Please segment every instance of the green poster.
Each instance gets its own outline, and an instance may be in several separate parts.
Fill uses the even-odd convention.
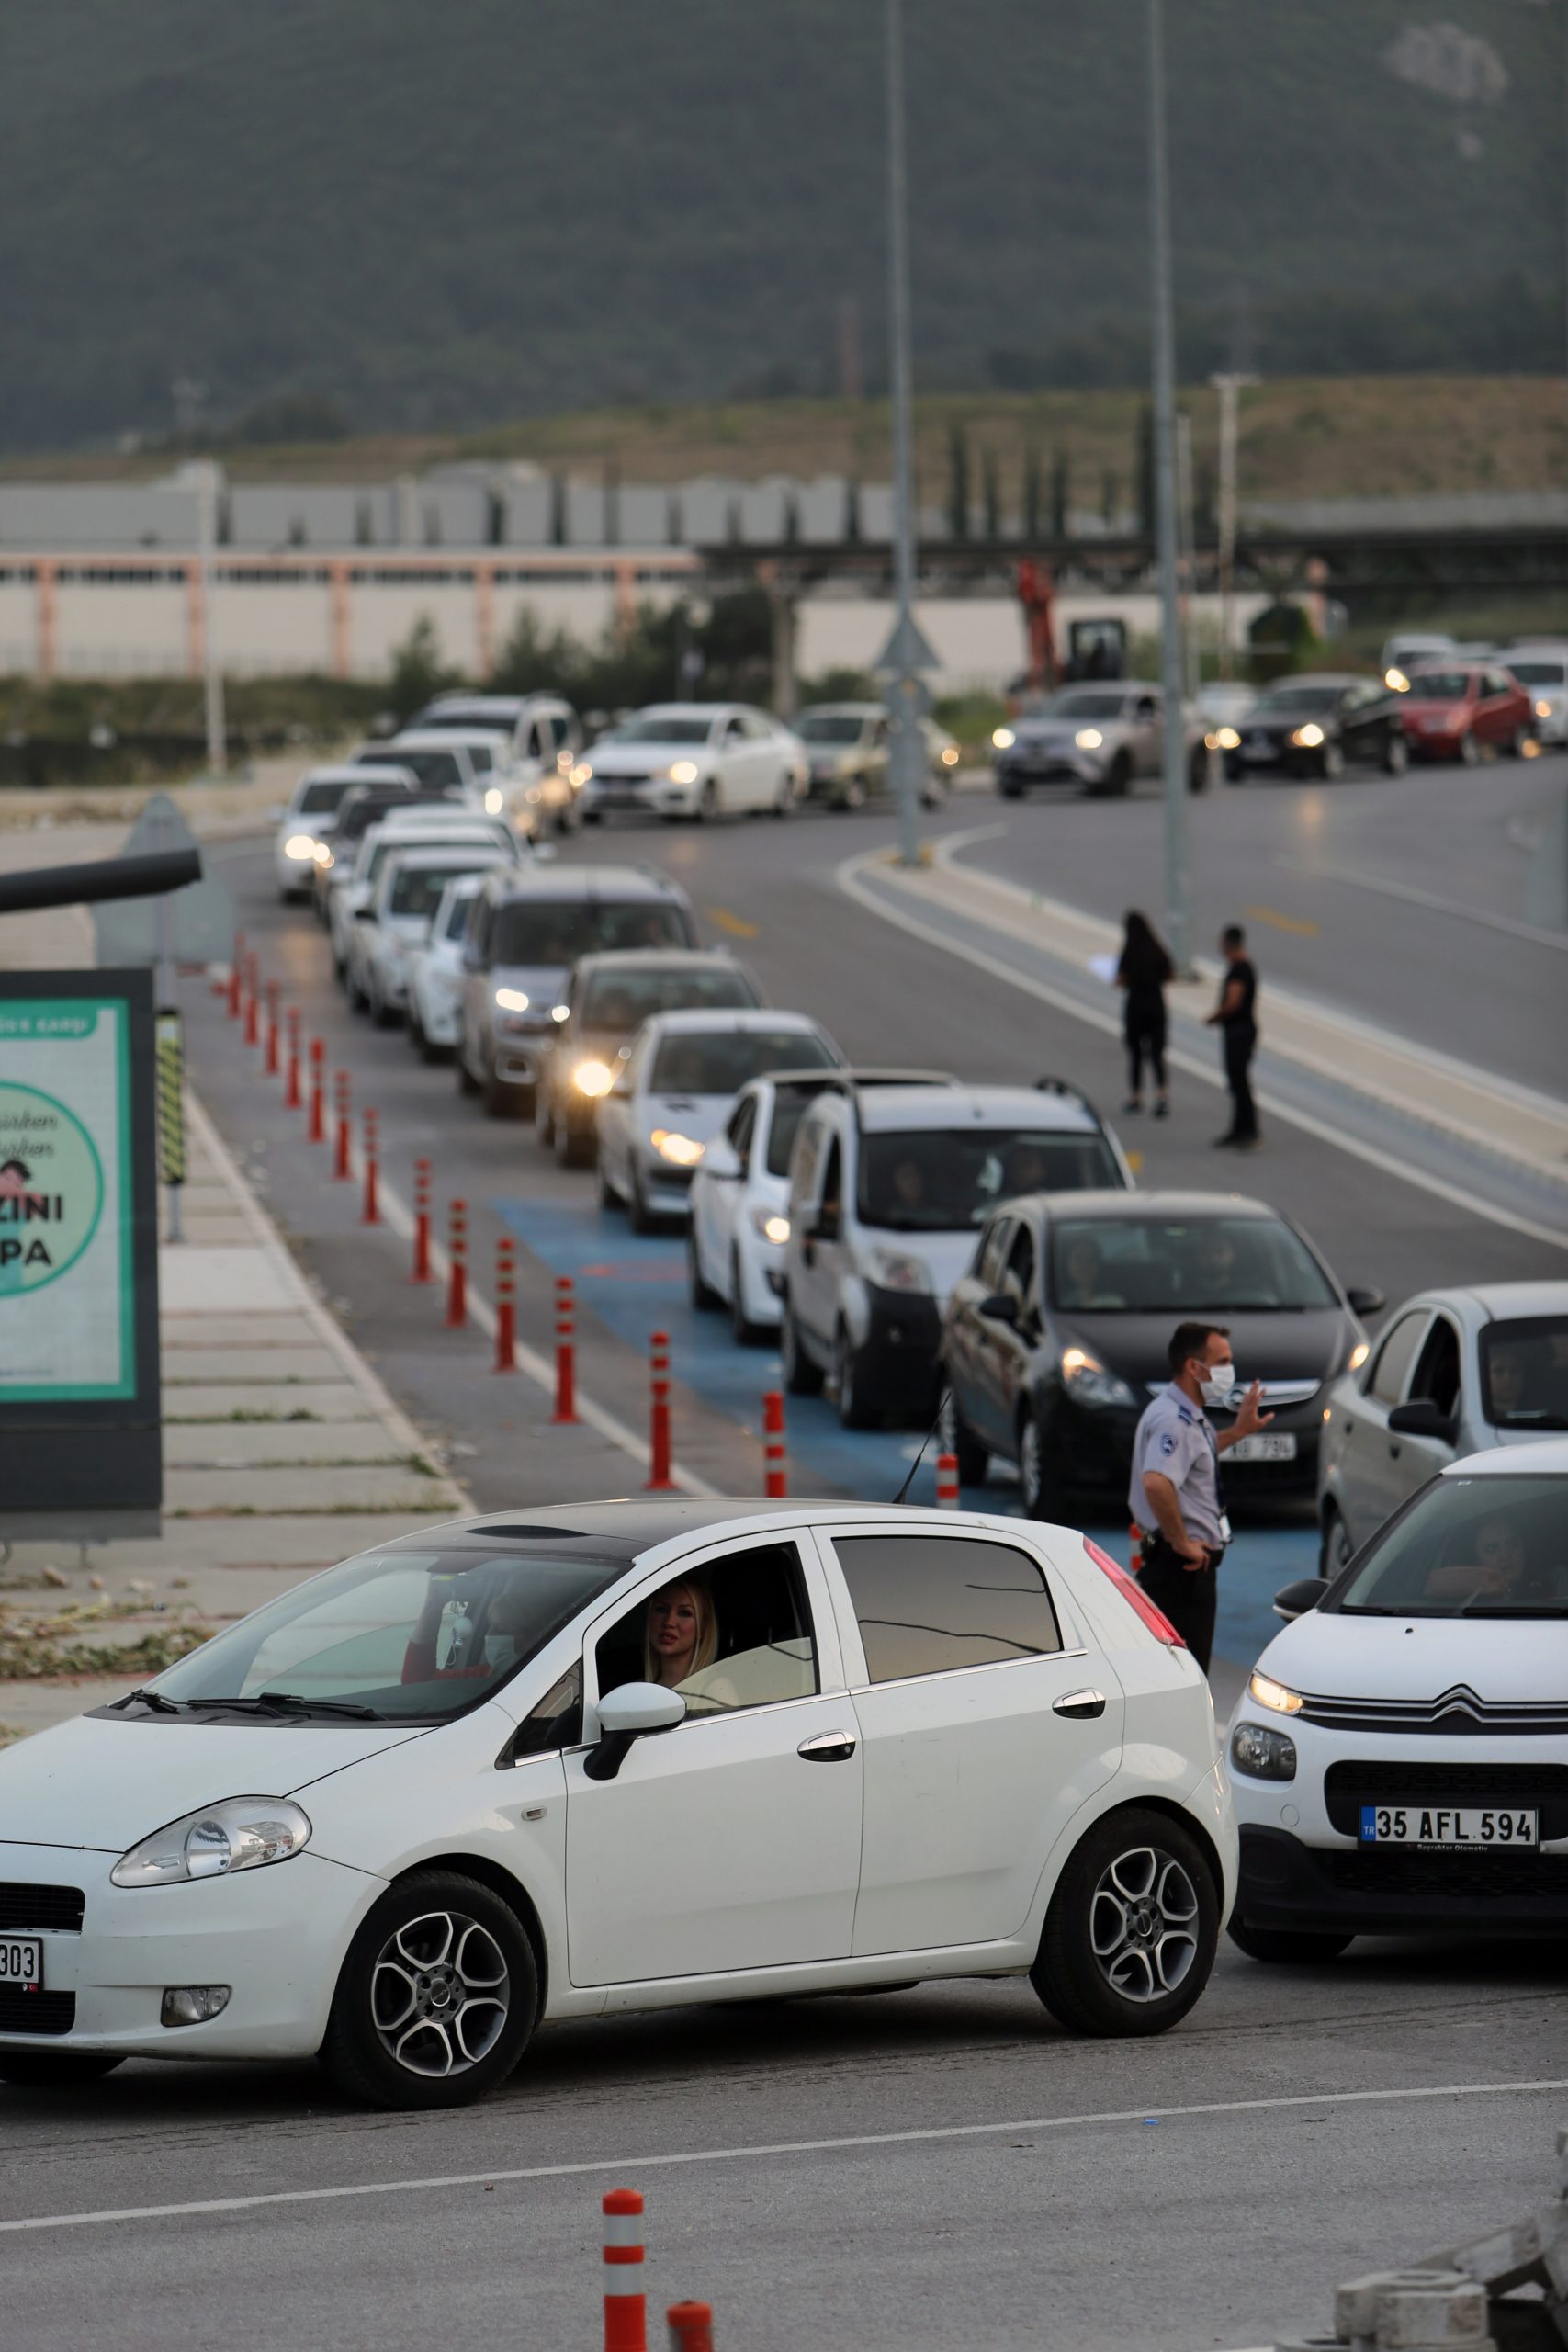
[[[127,1397],[135,1393],[128,1012],[123,1000],[89,998],[0,1001],[0,1402]]]

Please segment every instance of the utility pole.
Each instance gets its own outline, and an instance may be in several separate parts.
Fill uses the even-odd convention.
[[[215,633],[212,571],[220,469],[214,461],[203,461],[199,467],[197,485],[199,587],[201,605],[206,738],[209,772],[216,777],[226,772],[226,738],[222,677]]]
[[[1191,969],[1191,919],[1188,852],[1188,784],[1183,699],[1184,680],[1178,574],[1174,330],[1172,300],[1165,79],[1163,0],[1147,0],[1147,85],[1153,318],[1153,375],[1157,564],[1162,622],[1163,743],[1165,827],[1165,913],[1168,945],[1179,975]]]
[[[1213,375],[1209,380],[1219,395],[1218,582],[1220,594],[1220,678],[1229,681],[1233,674],[1235,563],[1237,523],[1237,485],[1238,393],[1261,380],[1254,375],[1231,371]]]
[[[926,753],[920,724],[923,692],[915,666],[918,641],[913,616],[915,563],[911,436],[911,371],[902,0],[886,0],[886,104],[887,109],[892,433],[894,467],[893,512],[896,616],[888,700],[891,723],[889,776],[898,805],[900,862],[912,865],[919,863],[918,806]]]

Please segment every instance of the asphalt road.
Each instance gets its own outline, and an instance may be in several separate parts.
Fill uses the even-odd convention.
[[[344,2108],[313,2071],[133,2066],[68,2098],[0,2092],[9,2156],[0,2188],[9,2331],[30,2352],[154,2344],[591,2346],[599,2340],[598,2196],[621,2182],[646,2191],[651,2307],[690,2294],[715,2301],[721,2343],[776,2352],[824,2338],[877,2347],[1073,2346],[1075,2352],[1209,2352],[1326,2328],[1334,2284],[1529,2209],[1549,2183],[1553,2127],[1568,2116],[1564,1962],[1555,1949],[1361,1944],[1321,1972],[1260,1967],[1225,1947],[1205,2001],[1178,2033],[1151,2044],[1079,2044],[1062,2036],[1021,1980],[838,2000],[706,2008],[547,2029],[501,2098],[455,2117],[365,2117]],[[521,1125],[488,1123],[403,1043],[347,1015],[310,917],[276,907],[265,851],[243,844],[220,854],[262,959],[380,1113],[387,1179],[405,1194],[412,1154],[434,1152],[438,1202],[462,1190],[472,1209],[478,1268],[503,1227],[524,1238],[524,1337],[547,1344],[547,1275],[569,1261],[583,1272],[583,1383],[635,1425],[643,1396],[640,1336],[657,1315],[676,1329],[680,1451],[714,1484],[756,1486],[755,1402],[772,1362],[682,1324],[679,1251],[597,1219],[587,1177],[560,1173]],[[832,877],[846,851],[887,836],[884,819],[587,838],[571,854],[657,856],[690,888],[709,934],[732,940],[778,1001],[818,1014],[856,1056],[931,1061],[1000,1080],[1060,1069],[1108,1104],[1120,1098],[1115,1041],[847,905]],[[321,1283],[409,1409],[460,1449],[454,1464],[484,1503],[636,1486],[632,1464],[595,1433],[551,1432],[539,1392],[492,1374],[477,1334],[443,1331],[434,1300],[406,1284],[406,1243],[359,1223],[356,1189],[333,1183],[209,994],[191,984],[191,1051],[201,1092]],[[1325,1141],[1281,1131],[1245,1170],[1248,1186],[1302,1216],[1348,1280],[1377,1282],[1395,1298],[1425,1281],[1539,1272],[1540,1245],[1368,1168]],[[1141,1136],[1145,1182],[1214,1182],[1218,1093],[1183,1081],[1169,1125]],[[792,1442],[823,1483],[875,1494],[911,1441],[889,1435],[846,1453],[824,1423],[792,1418]],[[1272,1547],[1303,1540],[1289,1516],[1235,1547],[1237,1577],[1258,1551],[1256,1607],[1233,1618],[1233,1652],[1260,1619]],[[1019,856],[1055,817],[1017,811]],[[1143,809],[1094,810],[1105,828]]]

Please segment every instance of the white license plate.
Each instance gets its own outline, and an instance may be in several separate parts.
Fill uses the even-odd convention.
[[[1428,1848],[1489,1849],[1538,1847],[1538,1815],[1535,1810],[1500,1807],[1442,1808],[1418,1805],[1382,1806],[1363,1804],[1359,1809],[1359,1842]]]
[[[1263,1432],[1243,1438],[1226,1451],[1224,1458],[1227,1464],[1242,1462],[1279,1462],[1294,1461],[1297,1452],[1297,1438],[1294,1432]]]
[[[39,1939],[0,1936],[0,1985],[27,1990],[40,1990],[42,1986],[42,1946]]]

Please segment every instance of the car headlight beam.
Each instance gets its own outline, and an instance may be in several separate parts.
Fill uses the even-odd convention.
[[[529,1010],[531,1001],[526,992],[508,987],[502,987],[495,989],[494,1001],[499,1010],[523,1013]]]
[[[649,1136],[650,1145],[660,1157],[675,1166],[685,1168],[694,1167],[704,1157],[705,1145],[677,1131],[654,1128]]]
[[[291,861],[299,862],[311,862],[317,858],[320,846],[315,837],[301,831],[288,837],[284,845],[284,855]]]
[[[1224,751],[1234,751],[1239,749],[1241,744],[1241,736],[1234,727],[1226,725],[1218,729],[1215,739],[1217,747]]]
[[[1256,1669],[1249,1676],[1248,1693],[1256,1702],[1275,1712],[1293,1715],[1302,1712],[1303,1702],[1301,1694]]]
[[[1322,746],[1325,741],[1325,731],[1319,724],[1314,721],[1308,721],[1293,731],[1292,738],[1293,743],[1303,748],[1314,749]]]
[[[994,730],[991,739],[993,748],[1001,751],[1010,748],[1014,745],[1016,739],[1013,729],[1002,725]]]
[[[267,1796],[239,1796],[184,1815],[127,1849],[109,1873],[114,1885],[130,1888],[152,1887],[233,1873],[286,1860],[304,1849],[311,1835],[311,1823],[302,1809],[290,1800]]]
[[[676,785],[687,786],[697,783],[700,772],[696,763],[689,760],[681,760],[673,763],[669,770],[669,780]]]
[[[590,1099],[596,1100],[607,1094],[613,1082],[613,1072],[604,1061],[594,1058],[586,1058],[575,1066],[572,1074],[572,1083],[577,1091]]]
[[[1101,731],[1091,727],[1079,729],[1075,736],[1075,742],[1077,748],[1089,751],[1099,750],[1102,745],[1104,741]]]
[[[1060,1372],[1065,1387],[1075,1403],[1096,1408],[1135,1406],[1137,1400],[1128,1384],[1088,1351],[1077,1345],[1065,1348],[1060,1358]]]

